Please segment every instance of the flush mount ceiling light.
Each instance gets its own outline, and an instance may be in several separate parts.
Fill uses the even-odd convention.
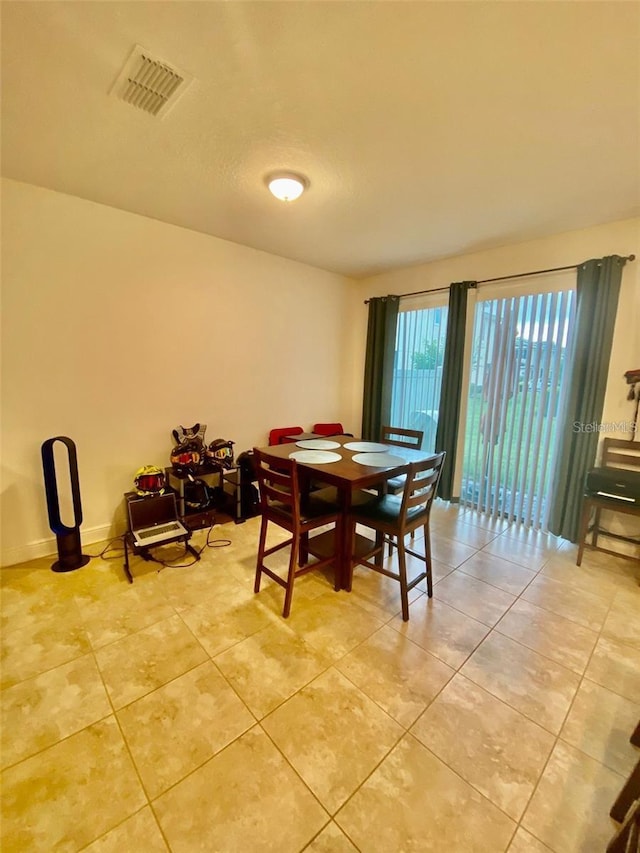
[[[295,173],[285,172],[271,174],[267,178],[267,185],[271,193],[279,200],[288,202],[296,199],[300,197],[308,185],[307,179],[303,176]]]

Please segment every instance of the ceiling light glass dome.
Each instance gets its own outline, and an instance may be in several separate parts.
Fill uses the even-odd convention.
[[[270,191],[276,198],[282,201],[292,201],[300,197],[306,188],[308,184],[307,180],[302,176],[294,173],[283,173],[271,174],[267,179],[267,184]]]

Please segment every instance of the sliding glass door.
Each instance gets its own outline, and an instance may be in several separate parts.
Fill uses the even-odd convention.
[[[443,301],[440,295],[438,303],[408,310],[401,307],[398,317],[392,396],[391,421],[392,426],[422,430],[424,434],[423,450],[433,451],[440,399],[440,391],[447,322],[446,293]]]
[[[556,447],[556,422],[562,395],[567,349],[574,316],[575,295],[572,289],[480,301],[476,303],[465,433],[461,501],[480,511],[546,529],[549,502],[548,493]]]

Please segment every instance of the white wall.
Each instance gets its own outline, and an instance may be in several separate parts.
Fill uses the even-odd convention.
[[[131,488],[135,470],[143,464],[167,465],[172,444],[171,430],[180,424],[208,423],[207,439],[234,439],[236,452],[266,443],[269,428],[346,419],[345,398],[340,379],[345,357],[352,280],[211,237],[73,197],[13,181],[2,181],[3,376],[2,395],[2,565],[56,551],[46,513],[40,452],[41,441],[60,434],[70,436],[77,445],[84,518],[82,537],[84,545],[121,532],[122,493]]]
[[[450,258],[378,275],[358,282],[352,297],[352,305],[358,319],[349,345],[353,360],[353,370],[350,381],[354,398],[349,421],[360,424],[361,394],[366,336],[366,312],[365,299],[390,293],[397,294],[444,287],[455,281],[485,279],[536,270],[575,264],[591,258],[615,254],[623,256],[635,254],[638,259],[626,264],[623,274],[602,422],[615,424],[631,420],[634,405],[626,400],[628,389],[623,376],[626,370],[640,368],[640,219],[631,219],[587,229],[558,234],[551,237]],[[630,434],[616,433],[617,438],[629,438]],[[614,432],[602,432],[601,437],[614,436]]]

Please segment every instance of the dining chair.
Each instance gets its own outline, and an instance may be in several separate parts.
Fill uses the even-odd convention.
[[[351,589],[354,565],[362,565],[400,582],[403,621],[409,621],[408,592],[426,577],[428,598],[433,596],[430,530],[430,514],[445,456],[444,451],[425,460],[409,464],[404,489],[401,497],[387,494],[381,495],[372,501],[354,507],[351,512],[349,534],[354,541],[356,525],[367,527],[376,532],[376,542],[371,542],[371,547],[363,552],[360,536],[358,551],[354,548],[354,555],[350,569],[347,589]],[[420,527],[424,530],[424,555],[406,547],[405,536]],[[393,543],[398,551],[398,573],[383,567],[385,543]],[[426,568],[409,582],[407,578],[406,559],[407,553],[424,562]]]
[[[273,456],[256,448],[254,452],[260,499],[261,522],[254,588],[254,592],[259,593],[263,573],[285,589],[283,617],[287,618],[290,614],[294,582],[297,577],[310,571],[322,568],[334,562],[341,537],[342,514],[339,506],[331,500],[334,492],[323,490],[309,494],[301,494],[297,464],[294,459]],[[313,538],[309,536],[311,531],[334,523],[334,548],[328,556],[316,550],[316,562],[308,563],[309,555],[314,555]],[[265,558],[288,546],[290,550],[286,579],[265,565]],[[266,547],[267,534],[269,522],[286,530],[291,534],[290,538],[271,547]],[[340,587],[340,581],[336,570],[334,586],[337,591]]]
[[[294,427],[275,428],[269,431],[269,445],[273,446],[291,441],[295,440],[287,437],[292,436],[300,435],[304,432],[301,426],[292,426]]]
[[[388,426],[382,426],[381,431],[381,442],[387,444],[408,448],[417,449],[421,449],[424,437],[424,431]],[[387,494],[397,495],[401,494],[405,487],[406,475],[400,475],[385,481],[382,487]],[[393,544],[389,544],[389,556],[393,551]],[[415,534],[412,531],[411,538],[413,539]]]
[[[325,436],[342,435],[353,435],[350,433],[345,433],[342,423],[336,422],[334,423],[316,423],[313,427],[313,432],[319,435]]]

